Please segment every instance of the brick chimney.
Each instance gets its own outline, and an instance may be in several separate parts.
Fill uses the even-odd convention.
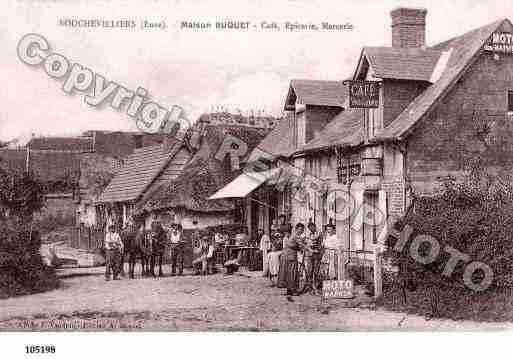
[[[400,48],[417,48],[425,47],[425,29],[427,9],[421,8],[412,8],[400,7],[391,11],[392,25],[392,46]]]

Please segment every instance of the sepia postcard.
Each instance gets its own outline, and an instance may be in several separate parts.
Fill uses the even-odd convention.
[[[512,329],[513,313],[513,1],[346,0],[219,1],[29,0],[5,2],[1,15],[0,162],[0,332],[67,332],[261,332],[492,331]],[[56,346],[47,341],[29,341],[20,354],[56,354]]]

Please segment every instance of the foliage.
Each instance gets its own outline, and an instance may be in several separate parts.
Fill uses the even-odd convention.
[[[25,173],[20,175],[9,173],[2,169],[0,169],[0,207],[4,209],[6,213],[10,216],[27,217],[31,216],[34,212],[42,209],[44,205],[43,188],[41,184],[35,180],[33,176]]]
[[[510,291],[513,287],[513,269],[510,264],[513,257],[513,243],[510,236],[513,225],[513,189],[510,185],[490,176],[475,171],[463,182],[447,181],[442,184],[443,189],[437,196],[416,198],[413,207],[400,224],[396,224],[396,229],[401,230],[407,225],[413,230],[407,243],[400,252],[393,248],[396,243],[397,238],[389,238],[385,258],[398,268],[398,273],[389,276],[385,287],[385,298],[398,298],[396,294],[400,293],[399,297],[406,301],[410,298],[418,298],[418,293],[423,293],[424,301],[415,300],[419,310],[424,310],[434,315],[451,316],[455,313],[461,313],[461,305],[473,298],[477,301],[496,292]],[[460,260],[450,277],[441,275],[450,257],[449,253],[443,250],[449,246],[470,257],[470,261],[480,261],[491,267],[494,275],[492,284],[483,292],[476,292],[465,286],[463,279],[465,264]],[[440,254],[432,263],[424,264],[415,261],[410,254],[410,242],[418,235],[428,235],[440,243]],[[479,283],[483,276],[483,271],[475,271],[473,278],[474,283]],[[420,255],[426,255],[430,250],[430,245],[425,243],[419,249]]]
[[[114,176],[115,174],[106,170],[104,171],[89,171],[85,173],[85,180],[87,184],[88,188],[90,188],[92,192],[93,196],[99,196],[108,185]]]
[[[0,220],[0,298],[4,298],[12,296],[33,293],[55,288],[59,285],[54,269],[46,266],[43,262],[39,251],[41,244],[40,236],[36,231],[32,230],[31,226],[19,218],[12,218]]]
[[[41,239],[38,232],[34,230],[31,222],[33,213],[40,210],[44,206],[43,187],[29,174],[20,175],[9,173],[0,169],[0,205],[3,211],[0,220],[0,298],[37,292],[55,288],[59,285],[54,270],[44,264],[40,253]]]
[[[61,177],[53,180],[45,181],[42,185],[42,189],[44,193],[56,193],[71,192],[76,189],[77,185],[77,181],[78,175],[75,173],[69,173]]]
[[[59,212],[55,213],[51,213],[42,217],[38,218],[34,220],[34,227],[38,229],[42,236],[43,236],[54,231],[60,230],[67,227],[71,227],[75,225],[75,214],[72,212]]]

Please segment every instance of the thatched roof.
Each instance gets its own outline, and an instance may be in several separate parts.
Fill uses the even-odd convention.
[[[249,153],[263,138],[266,132],[261,130],[245,126],[227,125],[209,126],[201,129],[199,150],[185,167],[181,175],[174,180],[161,185],[146,195],[139,203],[136,208],[136,213],[140,213],[173,208],[181,208],[198,212],[220,212],[234,210],[234,203],[229,200],[207,200],[210,196],[230,182],[240,174],[240,170],[233,170],[229,156],[220,160],[215,157],[217,153],[227,135],[233,136],[247,144]]]

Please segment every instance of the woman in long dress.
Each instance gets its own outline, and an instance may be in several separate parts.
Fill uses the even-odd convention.
[[[338,275],[338,251],[341,245],[340,241],[337,237],[334,225],[330,223],[331,224],[326,225],[326,236],[324,240],[324,246],[325,250],[324,253],[324,257],[322,261],[327,267],[327,275],[329,279],[336,279]]]
[[[278,279],[278,287],[287,289],[285,295],[289,296],[293,295],[297,295],[298,281],[298,252],[301,248],[306,251],[310,251],[310,249],[304,245],[304,226],[302,223],[298,223],[295,227],[295,231],[293,235],[288,238],[285,242],[280,261],[280,267]]]

